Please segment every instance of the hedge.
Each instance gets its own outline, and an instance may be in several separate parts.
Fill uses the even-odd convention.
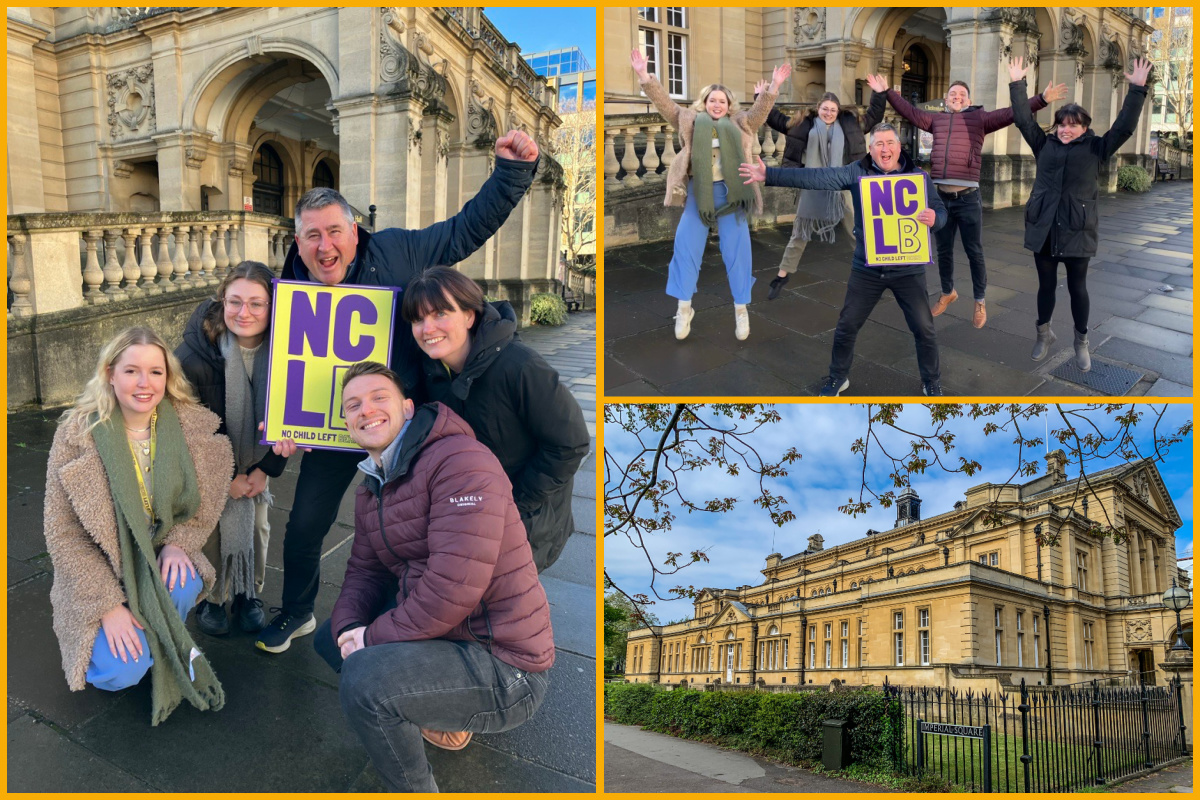
[[[1119,190],[1140,193],[1146,192],[1151,189],[1153,181],[1149,173],[1141,167],[1134,165],[1126,165],[1119,168],[1117,178],[1117,186]]]
[[[532,296],[531,300],[530,311],[532,322],[539,325],[560,326],[566,322],[568,314],[566,304],[559,295],[548,293],[540,293]]]
[[[824,719],[844,719],[850,722],[851,753],[853,761],[879,767],[891,767],[892,748],[897,740],[888,715],[890,702],[881,691],[870,689],[840,689],[829,692],[772,693],[753,691],[701,691],[681,688],[670,690],[651,684],[610,684],[605,686],[605,715],[615,721],[686,738],[708,740],[745,750],[767,753],[791,763],[816,762],[822,757]]]

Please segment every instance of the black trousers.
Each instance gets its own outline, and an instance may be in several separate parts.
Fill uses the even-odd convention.
[[[907,324],[914,337],[919,370],[923,384],[940,380],[940,368],[934,323],[928,303],[924,275],[914,274],[903,276],[878,276],[870,272],[851,268],[844,301],[836,326],[829,375],[837,381],[847,377],[851,367],[857,335],[885,291],[890,289],[903,313]]]
[[[285,611],[299,617],[312,612],[319,587],[321,553],[323,541],[335,520],[346,491],[358,472],[357,466],[366,455],[356,452],[324,451],[314,450],[303,455],[292,510],[287,523],[284,540],[284,571],[282,606]]]

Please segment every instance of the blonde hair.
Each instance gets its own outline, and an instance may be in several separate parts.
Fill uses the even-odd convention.
[[[729,108],[727,114],[732,115],[738,111],[740,107],[733,92],[727,86],[717,83],[705,86],[700,92],[698,98],[692,106],[692,109],[698,112],[702,112],[706,111],[706,103],[709,96],[713,91],[720,91],[724,93],[728,101]]]
[[[170,399],[176,408],[197,405],[198,401],[189,382],[184,375],[179,361],[159,335],[148,327],[132,327],[123,331],[102,347],[95,372],[71,408],[63,416],[63,423],[81,419],[85,420],[87,433],[109,419],[118,410],[118,402],[110,382],[112,368],[129,347],[139,345],[154,345],[164,353],[167,373],[165,397]]]

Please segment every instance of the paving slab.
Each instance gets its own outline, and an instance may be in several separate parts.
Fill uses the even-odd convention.
[[[157,791],[157,788],[98,756],[85,747],[60,734],[49,725],[30,716],[24,716],[14,721],[10,720],[8,734],[8,792],[50,792],[68,794],[102,792],[120,793]],[[54,770],[30,770],[22,767],[29,765],[51,765],[57,765]]]

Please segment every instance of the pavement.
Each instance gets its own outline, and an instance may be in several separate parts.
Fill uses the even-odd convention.
[[[157,728],[150,727],[149,681],[123,692],[68,692],[51,623],[50,591],[53,574],[42,531],[45,465],[60,409],[8,415],[8,790],[33,792],[156,791],[187,792],[369,792],[385,790],[363,749],[342,718],[336,676],[311,648],[311,636],[299,640],[285,654],[271,655],[255,649],[253,636],[236,631],[225,637],[207,637],[188,620],[193,637],[210,659],[228,696],[221,712],[199,712],[185,703]],[[593,439],[593,450],[575,479],[574,511],[577,528],[559,560],[541,576],[550,602],[557,652],[548,694],[533,720],[508,733],[475,736],[470,746],[459,753],[426,748],[440,787],[443,792],[594,792],[596,787],[595,469],[595,314],[574,314],[563,328],[522,331],[522,339],[545,356],[582,404]],[[353,533],[353,493],[351,489],[325,542],[316,616],[327,619],[339,591]],[[300,459],[293,459],[284,475],[271,483],[275,498],[264,604],[278,605],[282,581],[282,543]]]
[[[1023,207],[985,211],[983,240],[989,278],[986,327],[973,329],[969,268],[960,240],[956,244],[956,285],[961,297],[936,321],[943,388],[948,396],[1039,396],[1109,395],[1192,396],[1193,209],[1192,182],[1157,182],[1148,193],[1104,195],[1100,202],[1100,248],[1089,269],[1091,373],[1079,373],[1072,365],[1072,324],[1062,268],[1052,328],[1059,338],[1048,358],[1039,364],[1028,357],[1036,335],[1036,275],[1031,254],[1023,248]],[[672,241],[629,246],[605,251],[605,383],[607,396],[650,397],[815,395],[828,371],[833,332],[844,295],[852,245],[842,234],[835,243],[812,242],[780,298],[767,302],[766,295],[790,233],[790,225],[753,232],[752,251],[755,275],[749,340],[736,341],[731,299],[716,242],[710,240],[693,303],[696,313],[689,339],[677,342],[672,331],[676,301],[664,294]],[[912,336],[894,299],[887,293],[859,334],[847,396],[915,396],[921,391]],[[927,267],[927,286],[931,296],[941,294],[937,266]]]
[[[830,777],[709,744],[683,739],[605,720],[604,727],[604,785],[606,793],[623,792],[731,793],[864,792],[876,793],[893,791],[881,786]]]
[[[1193,793],[1193,762],[1191,758],[1183,762],[1164,768],[1144,777],[1124,782],[1111,788],[1111,792],[1132,793]]]

